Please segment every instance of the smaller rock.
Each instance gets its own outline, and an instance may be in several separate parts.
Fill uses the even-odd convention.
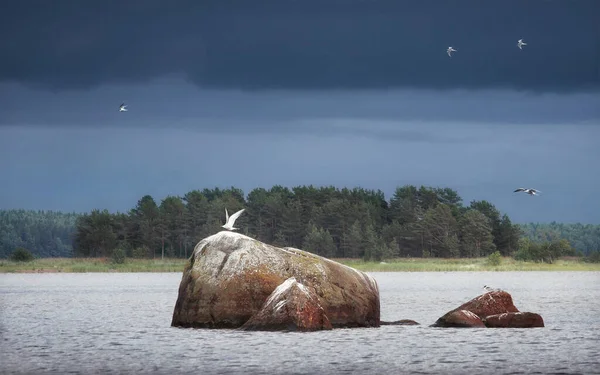
[[[484,320],[485,326],[492,328],[525,328],[544,327],[544,323],[543,319],[539,314],[530,312],[513,312],[509,313],[505,313],[487,316]]]
[[[329,330],[333,328],[313,288],[310,288],[296,281],[295,277],[290,277],[276,288],[259,311],[255,314],[245,323],[239,329],[244,330],[283,331],[306,331]]]
[[[512,312],[518,312],[518,309],[514,306],[511,295],[504,291],[493,291],[481,295],[463,304],[457,308],[447,313],[436,321],[432,326],[437,327],[486,327],[482,320],[490,315]],[[464,314],[465,311],[475,315],[477,319],[473,318],[470,314]]]
[[[502,291],[492,291],[481,295],[465,303],[457,308],[456,310],[467,310],[477,315],[482,319],[491,315],[520,311],[515,306],[513,302],[512,297],[508,292]]]
[[[421,324],[413,320],[407,319],[402,319],[404,320],[392,321],[390,322],[380,321],[380,325],[419,325]]]
[[[458,310],[458,309],[449,312],[437,320],[431,327],[439,327],[474,328],[485,328],[485,325],[480,317],[474,313],[470,311],[466,310]]]

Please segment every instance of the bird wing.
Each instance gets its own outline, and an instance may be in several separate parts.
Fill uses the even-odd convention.
[[[523,188],[519,188],[515,190],[513,191],[515,192],[519,192],[527,190]]]
[[[244,209],[242,209],[233,214],[229,217],[228,222],[229,225],[233,226],[238,217],[246,210]]]
[[[121,103],[120,107],[124,107],[125,105],[125,103]]]
[[[229,220],[229,217],[227,209],[225,207],[226,219],[226,225]]]

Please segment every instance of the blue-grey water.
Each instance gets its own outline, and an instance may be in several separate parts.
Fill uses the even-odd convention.
[[[383,326],[379,328],[343,329],[310,333],[245,332],[231,330],[207,330],[172,328],[170,324],[181,273],[0,274],[0,373],[60,373],[229,374],[402,374],[409,373],[432,374],[537,374],[564,373],[600,374],[600,272],[437,272],[433,273],[373,273],[381,289],[381,320],[415,319],[421,326]],[[481,293],[484,284],[511,292],[516,306],[521,310],[540,313],[545,320],[546,328],[524,329],[454,329],[429,327],[439,316]]]

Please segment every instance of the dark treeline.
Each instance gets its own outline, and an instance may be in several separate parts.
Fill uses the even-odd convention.
[[[553,222],[549,223],[532,223],[520,225],[524,237],[536,242],[555,241],[561,239],[567,240],[573,248],[588,256],[592,251],[600,251],[600,225],[593,225],[589,224],[585,225],[580,223],[570,224]]]
[[[145,257],[166,256],[187,257],[194,246],[201,239],[222,230],[225,207],[232,213],[242,208],[247,209],[236,223],[242,233],[267,243],[301,248],[323,256],[374,259],[393,257],[472,257],[486,256],[496,250],[507,256],[516,250],[520,234],[519,228],[487,201],[474,201],[465,207],[457,192],[449,188],[439,188],[404,186],[397,189],[388,203],[382,192],[357,188],[351,190],[346,188],[300,186],[291,189],[276,185],[268,190],[261,188],[253,189],[246,198],[242,191],[235,188],[194,190],[181,197],[169,196],[158,203],[150,196],[143,196],[130,212],[117,214],[96,210],[79,218],[73,244],[76,254],[83,256],[109,256],[116,247],[124,248],[130,256]]]
[[[268,190],[262,188],[254,189],[246,198],[241,190],[235,188],[194,190],[181,197],[170,196],[158,202],[148,195],[141,198],[128,213],[110,213],[106,210],[96,210],[82,215],[37,211],[11,210],[0,211],[0,257],[7,257],[17,247],[26,248],[39,257],[75,256],[96,257],[111,256],[114,249],[121,248],[132,257],[187,257],[200,239],[222,230],[226,207],[230,214],[242,208],[247,209],[236,223],[242,233],[271,244],[301,248],[324,256],[375,259],[394,257],[484,257],[497,250],[504,256],[515,254],[521,235],[538,242],[567,239],[574,248],[586,254],[600,248],[600,226],[575,224],[538,224],[516,225],[488,201],[473,201],[465,206],[457,192],[449,188],[439,188],[407,186],[399,187],[388,202],[381,191],[327,187],[318,188],[304,186],[291,188],[275,186]]]
[[[72,241],[74,237],[76,228],[76,221],[79,215],[72,213],[64,213],[48,211],[13,210],[0,210],[0,258],[6,258],[17,248],[21,247],[27,249],[38,257],[73,257]]]

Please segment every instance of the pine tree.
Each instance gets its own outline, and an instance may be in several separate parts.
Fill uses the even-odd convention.
[[[484,214],[479,211],[474,209],[469,209],[463,216],[460,222],[462,256],[467,257],[473,257],[486,256],[492,253],[496,248],[493,242],[492,229],[488,219]]]

